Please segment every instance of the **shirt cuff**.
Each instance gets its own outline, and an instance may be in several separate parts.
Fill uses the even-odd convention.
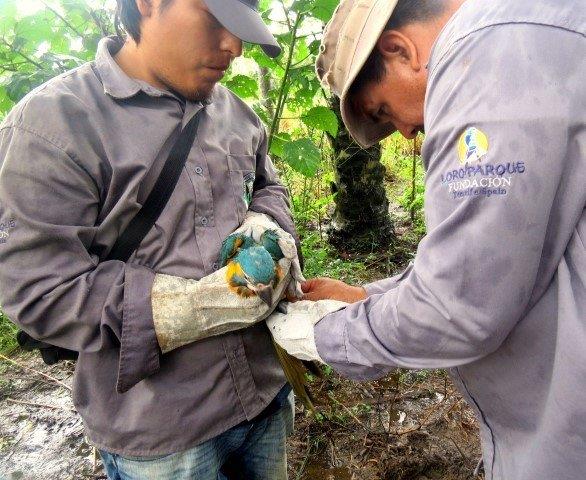
[[[123,394],[143,379],[157,372],[160,367],[160,351],[154,327],[150,297],[155,273],[146,267],[127,264],[125,271],[125,282],[119,368],[117,384],[117,391]]]

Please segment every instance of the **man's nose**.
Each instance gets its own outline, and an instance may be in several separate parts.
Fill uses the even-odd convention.
[[[221,49],[230,53],[232,58],[240,57],[242,53],[242,40],[230,32],[225,28],[222,37]]]
[[[395,127],[401,134],[401,135],[407,139],[412,139],[416,137],[418,132],[418,131],[417,127],[416,127],[398,122],[394,122]]]

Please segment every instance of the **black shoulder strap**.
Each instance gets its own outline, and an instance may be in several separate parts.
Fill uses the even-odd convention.
[[[198,129],[201,110],[193,116],[182,130],[178,139],[173,147],[157,181],[141,209],[131,221],[115,243],[106,260],[116,260],[127,261],[152,227],[162,212],[175,188],[192,146]]]
[[[173,146],[160,174],[153,188],[139,212],[134,217],[116,241],[106,260],[120,260],[126,262],[139,245],[161,214],[175,188],[192,146],[197,132],[201,110],[193,116],[182,130],[178,139]],[[45,363],[51,365],[61,360],[75,360],[78,356],[78,352],[55,346],[35,339],[22,330],[17,333],[17,340],[20,346],[26,350],[34,350],[39,349]]]

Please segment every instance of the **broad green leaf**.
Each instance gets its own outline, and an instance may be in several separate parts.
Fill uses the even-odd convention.
[[[283,147],[283,160],[289,164],[293,169],[307,177],[313,177],[316,173],[321,162],[321,154],[319,150],[310,138],[304,138],[286,143]]]
[[[337,117],[335,113],[326,107],[322,106],[318,106],[310,109],[302,118],[302,120],[307,126],[327,132],[334,137],[337,135],[339,125]]]
[[[250,98],[258,98],[258,85],[256,80],[246,75],[238,74],[231,78],[226,81],[225,85],[238,96],[245,99]]]
[[[292,140],[290,134],[282,132],[278,133],[280,134],[274,136],[271,143],[270,154],[276,157],[283,158],[284,154],[284,146]]]
[[[313,9],[311,14],[326,24],[331,18],[333,13],[339,2],[339,0],[315,0]]]

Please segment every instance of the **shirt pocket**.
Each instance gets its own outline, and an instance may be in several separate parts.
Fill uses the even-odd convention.
[[[242,223],[252,199],[255,179],[256,159],[255,155],[235,154],[228,154],[228,163],[231,185],[239,222]]]

